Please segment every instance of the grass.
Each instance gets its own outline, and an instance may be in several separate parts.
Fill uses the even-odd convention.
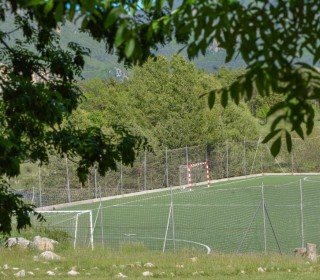
[[[320,176],[308,176],[313,182],[304,180],[304,176],[264,176],[249,179],[216,183],[209,188],[205,186],[195,187],[192,191],[180,189],[173,190],[174,230],[171,219],[168,229],[168,240],[166,244],[166,250],[173,251],[173,231],[175,235],[176,245],[177,250],[192,249],[207,252],[208,247],[214,252],[232,253],[237,252],[264,252],[266,241],[267,252],[279,252],[278,244],[282,253],[290,253],[303,242],[308,242],[320,244],[320,233],[318,198],[320,194],[319,182]],[[143,243],[146,247],[161,251],[163,246],[171,200],[170,191],[162,191],[157,193],[138,195],[101,202],[102,211],[98,211],[100,203],[74,206],[66,210],[92,210],[95,222],[94,238],[96,244],[103,243],[118,249],[123,242]],[[69,232],[70,236],[74,236],[74,213],[70,216],[53,217],[51,227],[61,228]],[[81,215],[78,222],[78,240],[88,240],[88,217]],[[264,187],[264,199],[266,207],[266,212],[261,205],[262,197],[262,183]],[[303,198],[303,212],[301,208],[300,180],[302,180]]]
[[[60,279],[70,279],[67,273],[73,266],[77,266],[77,271],[81,273],[75,279],[116,279],[116,275],[121,272],[130,278],[137,279],[144,279],[149,278],[141,276],[144,271],[149,271],[153,273],[153,278],[170,279],[270,279],[320,279],[320,264],[311,264],[305,259],[301,257],[273,255],[251,254],[238,255],[230,254],[202,254],[198,252],[190,251],[183,251],[176,254],[170,253],[163,253],[152,251],[140,245],[123,245],[118,250],[114,250],[103,248],[97,248],[93,251],[84,248],[76,250],[68,249],[64,249],[58,253],[64,258],[60,261],[45,262],[43,261],[34,261],[33,256],[39,252],[17,249],[0,249],[0,279],[17,279],[12,275],[18,271],[12,269],[14,267],[28,271],[32,271],[35,275],[26,277],[31,279],[45,279],[49,278]],[[148,262],[154,263],[155,268],[146,268],[142,266]],[[46,275],[47,270],[55,271],[57,275],[53,277]],[[8,264],[10,269],[6,270],[2,268],[4,264]],[[266,272],[258,272],[259,267],[265,268]],[[196,262],[190,259],[196,257]],[[2,271],[6,275],[1,274]]]

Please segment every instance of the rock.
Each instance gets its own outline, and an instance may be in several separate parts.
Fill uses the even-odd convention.
[[[119,273],[115,276],[118,278],[125,278],[129,277],[127,276],[120,272],[121,273]]]
[[[265,269],[261,267],[259,267],[258,270],[258,272],[262,272],[261,273],[265,272]]]
[[[143,276],[148,277],[153,277],[153,273],[149,271],[146,271],[142,273]]]
[[[152,263],[150,262],[148,262],[144,264],[144,267],[148,268],[152,268],[156,266]]]
[[[34,256],[33,259],[35,261],[39,261],[39,257],[38,256]]]
[[[243,270],[240,271],[241,274],[245,274],[245,271]]]
[[[46,272],[47,275],[51,276],[55,276],[56,275],[55,272],[49,270],[49,271]]]
[[[33,276],[35,275],[32,271],[28,271],[27,274]]]
[[[3,267],[4,270],[10,269],[9,268],[8,264],[4,264]]]
[[[80,274],[78,271],[71,269],[73,270],[70,270],[67,274],[70,276],[76,276]]]
[[[288,272],[291,273],[291,269],[288,269]]]
[[[20,270],[20,271],[14,274],[14,276],[19,277],[25,277],[26,275],[26,274],[25,270]]]
[[[294,249],[294,253],[298,255],[305,256],[307,255],[307,249],[302,247],[300,248],[296,248]]]
[[[46,251],[42,253],[41,253],[39,257],[44,259],[47,260],[61,260],[61,257],[54,253],[50,251]]]
[[[317,260],[317,245],[312,243],[307,243],[307,253],[306,253],[309,260],[313,262],[316,262]]]
[[[142,266],[141,262],[137,262],[134,264],[136,268],[141,268]]]
[[[30,246],[30,241],[24,238],[20,237],[12,237],[7,239],[4,245],[7,247],[12,248],[10,247],[18,246],[22,248],[28,248],[29,244]]]
[[[182,264],[178,264],[177,263],[176,268],[184,268],[184,265]]]
[[[19,270],[19,268],[17,267],[13,267],[12,270]]]
[[[45,237],[35,236],[33,240],[34,241],[29,245],[36,249],[40,251],[54,251],[54,245],[58,244],[58,242],[52,239],[47,238]]]

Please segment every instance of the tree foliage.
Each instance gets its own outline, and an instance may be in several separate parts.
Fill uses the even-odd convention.
[[[206,105],[205,99],[200,97],[213,88],[219,88],[225,83],[231,82],[238,72],[224,69],[213,75],[197,70],[193,64],[179,56],[175,56],[169,60],[160,56],[154,61],[149,59],[142,67],[137,66],[132,69],[132,74],[129,79],[121,83],[96,79],[84,82],[82,87],[85,94],[86,100],[73,117],[75,122],[79,123],[86,118],[90,121],[88,125],[94,124],[108,130],[111,125],[118,124],[131,127],[137,134],[144,135],[155,150],[167,148],[171,149],[186,146],[230,140],[254,139],[258,136],[257,122],[251,115],[246,104],[242,103],[238,106],[231,103],[224,109],[218,102],[210,111]]]
[[[127,165],[134,161],[137,149],[146,145],[145,139],[134,135],[127,130],[120,126],[113,126],[106,134],[97,126],[85,127],[75,126],[69,122],[70,116],[83,100],[83,94],[77,84],[77,79],[81,78],[81,74],[84,64],[84,57],[89,55],[89,50],[73,42],[69,42],[67,49],[63,49],[60,44],[60,40],[50,22],[40,25],[33,21],[33,16],[17,9],[16,3],[12,2],[10,7],[9,1],[0,1],[0,20],[4,21],[6,16],[5,12],[10,10],[14,13],[15,23],[11,30],[0,30],[0,121],[1,125],[0,146],[0,178],[11,177],[18,175],[20,171],[20,165],[27,160],[41,164],[48,162],[49,155],[52,151],[56,151],[62,156],[66,156],[78,159],[77,173],[81,182],[85,182],[90,167],[96,166],[100,174],[104,175],[107,170],[115,170],[119,161]],[[24,204],[19,196],[14,195],[5,188],[0,188],[0,194],[1,198],[0,205],[3,217],[0,223],[0,232],[8,233],[11,229],[11,217],[16,216],[18,229],[30,224],[30,220],[26,218],[27,212],[34,208],[30,205]],[[16,38],[12,35],[19,30],[23,32],[23,38]],[[8,203],[13,205],[8,207]]]
[[[175,5],[173,0],[140,1],[136,0],[125,1],[88,1],[82,0],[72,1],[66,5],[64,1],[5,1],[12,4],[12,10],[23,9],[41,25],[55,28],[57,23],[63,21],[67,18],[72,21],[81,17],[81,28],[91,34],[93,38],[104,41],[109,52],[116,51],[120,60],[130,63],[138,63],[147,59],[159,45],[173,40],[185,45],[189,58],[193,58],[201,53],[205,54],[208,47],[215,40],[219,43],[219,47],[226,50],[226,63],[240,55],[247,65],[246,72],[230,85],[218,90],[212,90],[209,94],[209,105],[213,106],[214,95],[221,95],[221,103],[225,108],[229,99],[238,104],[243,97],[251,99],[254,88],[262,96],[267,96],[272,92],[278,92],[285,95],[285,100],[274,105],[267,115],[277,114],[266,141],[276,137],[275,146],[280,147],[282,136],[286,135],[288,151],[290,148],[290,132],[295,131],[301,138],[312,132],[314,124],[314,111],[309,101],[319,99],[320,83],[320,74],[314,66],[318,65],[320,57],[318,13],[320,4],[317,0],[288,1],[260,0],[253,1],[225,0],[214,1],[184,0]]]

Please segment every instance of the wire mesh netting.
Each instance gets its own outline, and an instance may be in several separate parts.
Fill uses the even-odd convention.
[[[120,161],[118,171],[108,173],[103,178],[93,168],[85,186],[80,184],[76,175],[76,160],[52,156],[49,165],[39,167],[35,164],[27,163],[22,166],[22,174],[11,182],[12,186],[28,200],[40,207],[51,206],[63,210],[74,211],[91,210],[93,218],[93,232],[92,237],[96,243],[116,247],[124,243],[142,243],[151,248],[162,250],[179,250],[183,248],[195,248],[206,251],[237,252],[259,252],[263,251],[284,252],[291,252],[294,248],[304,246],[306,242],[320,243],[318,235],[320,225],[318,221],[320,207],[318,206],[320,177],[311,175],[295,176],[291,175],[255,177],[249,176],[254,174],[275,173],[283,174],[294,173],[317,173],[319,169],[318,154],[320,143],[317,138],[304,141],[295,140],[293,154],[282,151],[276,159],[271,156],[269,147],[261,143],[260,139],[256,141],[226,142],[150,153],[142,152],[132,167],[123,166]],[[88,244],[88,236],[74,231],[76,220],[78,229],[83,228],[82,232],[88,232],[88,222],[82,221],[83,215],[67,214],[72,216],[68,229],[66,224],[47,225],[67,232],[73,242]],[[188,184],[188,165],[198,166],[191,171],[193,183],[192,189],[180,187]],[[211,185],[207,186],[206,169],[196,165],[202,162],[208,162]],[[91,200],[85,203],[78,204],[73,202]],[[227,182],[214,182],[218,179],[225,179]],[[51,219],[61,219],[57,216],[53,213]],[[233,180],[239,176],[245,176],[237,180]]]

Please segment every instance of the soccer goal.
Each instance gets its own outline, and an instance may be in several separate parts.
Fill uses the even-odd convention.
[[[71,211],[64,210],[40,211],[42,210],[38,211],[38,213],[42,214],[46,221],[40,225],[52,230],[59,231],[63,234],[66,239],[71,239],[73,242],[73,247],[76,248],[78,244],[86,244],[90,245],[93,250],[94,245],[93,242],[93,225],[92,210],[69,210]]]
[[[208,161],[203,161],[205,162],[199,162],[191,163],[187,165],[180,165],[179,168],[179,179],[180,185],[184,188],[188,187],[190,189],[196,185],[205,182],[207,182],[208,188],[210,185],[210,173]]]

